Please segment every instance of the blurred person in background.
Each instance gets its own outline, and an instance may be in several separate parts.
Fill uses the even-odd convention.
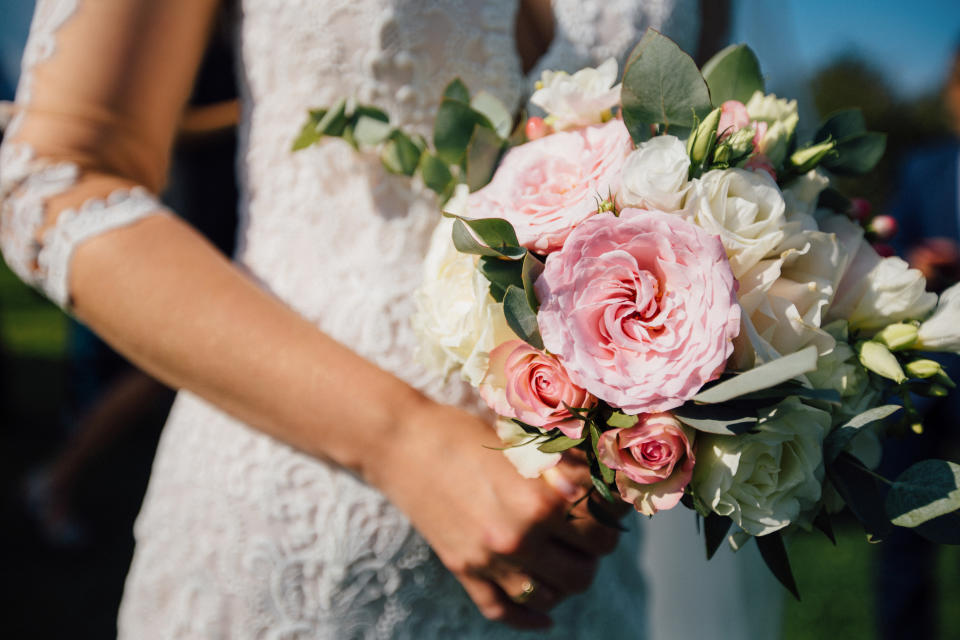
[[[899,254],[925,275],[930,289],[939,292],[960,281],[960,42],[959,38],[942,93],[944,106],[950,120],[952,135],[936,143],[909,153],[903,161],[891,209],[899,227],[891,242]],[[880,560],[876,568],[878,625],[885,640],[938,638],[937,582],[936,573],[937,546],[906,529],[895,528],[894,533],[879,546]],[[960,453],[960,396],[952,394],[942,399],[915,398],[915,405],[924,415],[924,433],[920,435],[909,433],[886,443],[881,470],[886,477],[894,478],[916,460],[926,458],[956,459]],[[937,358],[955,382],[960,382],[960,356],[938,353]]]

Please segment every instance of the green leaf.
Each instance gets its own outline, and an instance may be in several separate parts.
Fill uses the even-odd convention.
[[[441,195],[447,191],[453,179],[450,169],[446,164],[435,155],[429,152],[424,152],[420,160],[419,169],[425,185],[436,193]]]
[[[316,131],[322,135],[333,136],[338,136],[342,134],[348,122],[346,114],[346,99],[341,99],[335,105],[325,112],[316,125]]]
[[[539,450],[545,453],[555,453],[562,452],[575,447],[582,443],[586,438],[572,439],[565,435],[561,435],[547,441],[537,447]]]
[[[537,298],[534,287],[536,281],[542,273],[544,269],[544,263],[532,253],[528,251],[523,258],[521,274],[522,280],[522,286],[526,294],[530,307],[536,312],[539,308],[539,301]]]
[[[387,170],[393,173],[408,176],[412,176],[419,165],[421,152],[409,137],[398,130],[395,130],[381,152],[381,161]]]
[[[626,119],[635,126],[639,123],[656,123],[669,127],[675,125],[692,128],[697,118],[703,119],[712,109],[709,90],[694,61],[676,43],[652,29],[648,29],[630,55],[625,67],[621,94],[622,110]]]
[[[848,445],[854,436],[858,434],[861,428],[883,420],[903,407],[897,405],[882,405],[859,414],[837,428],[828,435],[823,444],[824,459],[827,464],[833,462]]]
[[[536,349],[544,350],[544,346],[540,334],[536,315],[530,307],[523,290],[512,285],[507,288],[503,301],[504,314],[508,325],[515,334]]]
[[[960,510],[960,465],[944,460],[924,460],[911,466],[896,478],[887,496],[885,505],[887,514],[895,525],[912,528],[934,519]],[[960,544],[960,531],[956,531],[954,544]]]
[[[856,458],[845,452],[839,455],[832,463],[827,465],[827,475],[856,518],[861,522],[872,541],[879,541],[888,535],[892,527],[884,509],[884,499],[885,488],[875,474],[868,469]]]
[[[790,565],[786,549],[781,533],[777,531],[763,536],[757,536],[755,539],[761,555],[767,566],[784,587],[800,602],[800,597]]]
[[[449,165],[458,165],[462,162],[476,126],[486,127],[492,131],[493,127],[487,118],[463,102],[446,97],[441,104],[435,120],[433,138],[437,154],[441,159]]]
[[[511,259],[521,259],[527,250],[519,246],[515,231],[509,222],[500,218],[491,218],[469,219],[444,211],[443,216],[454,218],[470,228],[489,249],[494,250],[494,254],[484,253],[480,255],[498,255]],[[458,227],[455,222],[454,229]]]
[[[500,138],[505,139],[510,136],[513,126],[513,120],[512,115],[499,99],[488,92],[480,90],[470,101],[470,106],[475,110],[484,115],[493,126],[494,130]]]
[[[805,387],[793,381],[789,381],[779,385],[740,396],[738,400],[750,400],[783,399],[793,396],[805,399],[816,400],[836,404],[842,404],[842,397],[835,389],[816,389]]]
[[[601,496],[610,503],[617,504],[617,499],[611,491],[608,485],[602,479],[594,475],[591,475],[591,480],[593,485]]]
[[[478,190],[490,182],[506,143],[493,131],[483,126],[475,126],[466,151],[466,182],[471,192]]]
[[[692,400],[704,403],[722,403],[755,391],[772,387],[803,374],[815,370],[817,365],[817,351],[815,346],[810,346],[802,350],[746,371],[698,393]]]
[[[608,426],[616,428],[629,428],[635,426],[639,420],[636,415],[629,415],[619,411],[614,411],[607,421]]]
[[[365,115],[361,115],[356,119],[356,123],[353,128],[353,137],[356,142],[362,145],[369,146],[374,146],[380,144],[389,138],[393,130],[392,126],[387,122],[371,117]]]
[[[825,507],[823,507],[813,521],[813,526],[819,530],[836,546],[837,542],[834,534],[830,517]]]
[[[861,135],[867,132],[866,123],[861,111],[857,109],[847,109],[832,113],[821,125],[814,137],[813,142],[818,143],[829,139],[842,140]]]
[[[822,165],[839,175],[862,175],[872,170],[882,157],[886,147],[886,134],[873,132],[869,132],[862,135],[845,140],[838,141],[835,151],[836,155],[825,158]]]
[[[499,258],[502,254],[494,249],[488,247],[478,241],[470,231],[464,221],[458,217],[455,221],[452,231],[452,238],[456,249],[463,253],[485,256],[495,257]]]
[[[458,102],[469,103],[470,101],[469,90],[460,78],[458,76],[446,86],[442,97],[460,101]]]
[[[592,500],[587,499],[587,507],[588,511],[599,523],[622,532],[628,531],[615,516],[604,509],[602,505]]]
[[[724,101],[733,100],[746,104],[756,91],[764,92],[764,83],[757,57],[749,47],[743,44],[735,44],[725,48],[712,57],[704,66],[702,72],[709,89],[711,98],[714,106],[720,106]]]
[[[480,259],[478,266],[480,271],[491,283],[499,288],[500,294],[494,296],[497,301],[502,301],[503,296],[510,285],[522,287],[521,266],[521,262],[514,260],[504,260],[497,257],[485,256]]]
[[[756,410],[751,408],[745,408],[722,405],[699,405],[691,403],[686,404],[671,411],[675,418],[699,431],[723,435],[736,435],[751,431],[757,427],[758,421]]]
[[[307,121],[303,124],[299,133],[292,146],[292,151],[297,151],[310,146],[323,137],[317,130],[317,125],[327,112],[327,109],[315,109],[309,111],[308,117]]]
[[[704,529],[707,560],[711,559],[719,548],[733,523],[730,517],[712,512],[704,518]]]

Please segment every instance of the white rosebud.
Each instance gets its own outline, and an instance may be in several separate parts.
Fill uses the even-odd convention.
[[[618,104],[620,99],[620,84],[615,84],[618,72],[616,59],[610,58],[596,68],[585,68],[571,75],[563,71],[544,71],[538,84],[538,88],[529,99],[531,103],[542,108],[549,116],[554,129],[559,130],[604,122],[612,108]]]
[[[617,197],[618,204],[622,207],[652,208],[667,212],[674,212],[681,208],[683,199],[690,185],[688,178],[690,159],[682,142],[674,136],[664,135],[654,137],[644,142],[628,156],[623,167],[621,189]]]
[[[779,245],[784,236],[782,229],[785,223],[785,204],[780,191],[771,177],[766,174],[735,168],[708,172],[698,180],[693,181],[693,187],[685,204],[685,212],[692,216],[694,222],[708,232],[719,236],[727,253],[734,274],[737,279]]]
[[[494,423],[498,435],[505,447],[503,453],[523,477],[530,478],[537,478],[546,470],[557,465],[562,457],[562,453],[547,453],[540,451],[537,447],[538,442],[533,442],[534,435],[529,434],[513,421],[505,418],[500,418]]]
[[[920,350],[941,351],[960,353],[960,284],[956,284],[941,293],[934,314],[920,325],[918,333],[918,341],[916,348]]]

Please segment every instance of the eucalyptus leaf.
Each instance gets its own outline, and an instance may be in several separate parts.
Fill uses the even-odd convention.
[[[302,127],[298,135],[292,145],[292,151],[298,151],[310,146],[322,138],[316,129],[316,123],[309,119]]]
[[[777,531],[763,536],[757,536],[755,539],[761,555],[770,570],[785,588],[800,602],[800,596],[790,565],[786,549],[781,533]]]
[[[470,103],[470,98],[469,91],[467,87],[459,77],[457,77],[447,85],[444,91],[443,97],[466,103]]]
[[[437,156],[429,152],[424,152],[421,156],[419,169],[425,185],[436,193],[442,195],[448,190],[453,180],[452,174],[448,166]]]
[[[472,108],[466,103],[446,97],[442,102],[437,113],[434,125],[433,141],[438,156],[449,165],[458,165],[462,162],[476,126],[484,127],[493,131],[493,126],[485,116]]]
[[[866,122],[861,111],[857,109],[847,109],[833,112],[821,125],[814,137],[813,143],[823,142],[829,139],[842,140],[861,135],[867,133]]]
[[[823,162],[823,166],[840,175],[862,175],[872,170],[882,157],[886,147],[886,135],[882,133],[870,132],[845,140],[838,141],[835,155],[826,157]]]
[[[757,57],[749,47],[743,44],[733,44],[716,53],[704,66],[702,72],[709,89],[711,98],[714,106],[720,106],[724,101],[735,100],[745,104],[756,91],[764,92],[764,82]]]
[[[513,126],[513,118],[511,113],[503,103],[489,92],[481,90],[469,101],[472,108],[485,116],[492,125],[494,130],[500,138],[505,139],[510,136]]]
[[[736,407],[724,405],[699,405],[691,403],[687,403],[680,407],[672,410],[674,417],[685,424],[699,431],[722,435],[736,435],[748,432],[756,428],[758,424],[756,409]]]
[[[693,59],[674,42],[653,29],[648,29],[629,57],[625,67],[621,93],[622,108],[625,118],[634,123],[656,123],[668,128],[673,125],[692,127],[697,119],[705,117],[712,109],[709,90]]]
[[[834,430],[827,436],[823,443],[824,459],[828,464],[834,461],[846,448],[854,436],[858,434],[863,427],[874,424],[885,419],[903,407],[896,405],[882,405],[859,414]]]
[[[896,478],[887,496],[885,505],[887,514],[895,525],[906,527],[916,527],[928,521],[960,510],[960,465],[948,461],[935,459],[921,461],[911,466]],[[960,543],[960,531],[956,536]]]
[[[698,393],[692,400],[703,403],[722,403],[746,394],[769,388],[816,369],[817,363],[817,349],[812,345],[804,349],[748,370]]]
[[[389,138],[393,130],[392,126],[387,122],[371,117],[364,115],[360,115],[356,120],[353,130],[353,137],[356,142],[362,145],[369,146],[374,146],[380,144]]]
[[[478,265],[480,272],[493,284],[497,285],[502,292],[498,301],[502,301],[503,294],[505,294],[507,288],[511,285],[522,287],[521,266],[521,262],[514,260],[504,260],[497,257],[486,256],[480,258]]]
[[[490,182],[505,146],[505,141],[498,136],[496,132],[483,126],[477,125],[474,129],[466,150],[466,182],[471,192],[475,191],[485,186]]]
[[[544,346],[540,334],[536,315],[529,305],[525,294],[521,288],[510,285],[507,289],[503,299],[503,307],[504,315],[508,325],[515,334],[536,349],[543,350]]]
[[[420,162],[421,151],[407,135],[398,130],[394,130],[389,141],[384,146],[381,152],[381,160],[386,169],[393,173],[412,177]]]
[[[734,522],[729,517],[712,512],[704,518],[704,529],[706,552],[707,560],[711,559],[719,548],[725,538],[728,531]]]
[[[532,253],[528,251],[523,257],[521,273],[521,282],[531,308],[536,312],[539,308],[539,304],[534,287],[536,281],[542,273],[544,269],[544,263]]]
[[[455,247],[459,252],[482,256],[497,257],[501,256],[500,252],[486,246],[478,241],[470,231],[464,221],[458,218],[454,222],[452,233],[452,237]]]
[[[813,521],[813,526],[819,530],[836,546],[837,542],[834,534],[830,516],[825,507],[823,507]]]
[[[470,228],[489,249],[493,250],[494,254],[484,253],[480,255],[498,255],[511,259],[519,259],[523,257],[526,250],[519,246],[515,231],[509,222],[500,218],[492,218],[470,219],[455,215],[444,211],[443,216],[453,218]],[[456,222],[453,229],[457,229]]]
[[[566,451],[577,446],[583,442],[585,438],[574,439],[564,435],[560,435],[545,442],[537,447],[540,451],[546,453],[557,453]]]
[[[871,540],[878,541],[886,537],[892,529],[884,508],[884,497],[886,489],[876,475],[868,469],[856,458],[845,452],[839,455],[833,462],[827,465],[828,477],[851,511],[864,527]]]
[[[605,500],[611,503],[616,504],[618,500],[611,491],[608,485],[602,479],[594,475],[591,475],[591,480],[594,487]]]
[[[342,98],[321,117],[316,126],[316,131],[322,135],[335,136],[341,135],[348,122],[346,112],[347,100]]]

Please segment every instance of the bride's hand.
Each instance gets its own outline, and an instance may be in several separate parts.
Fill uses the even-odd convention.
[[[589,517],[569,518],[570,505],[582,492],[583,477],[575,464],[566,464],[553,483],[522,478],[503,455],[489,447],[501,446],[489,424],[468,413],[452,407],[428,403],[420,411],[404,418],[401,441],[393,440],[368,473],[371,479],[412,521],[450,571],[455,575],[485,617],[522,628],[540,628],[551,624],[545,612],[566,596],[585,590],[592,581],[599,556],[613,551],[618,533]]]

